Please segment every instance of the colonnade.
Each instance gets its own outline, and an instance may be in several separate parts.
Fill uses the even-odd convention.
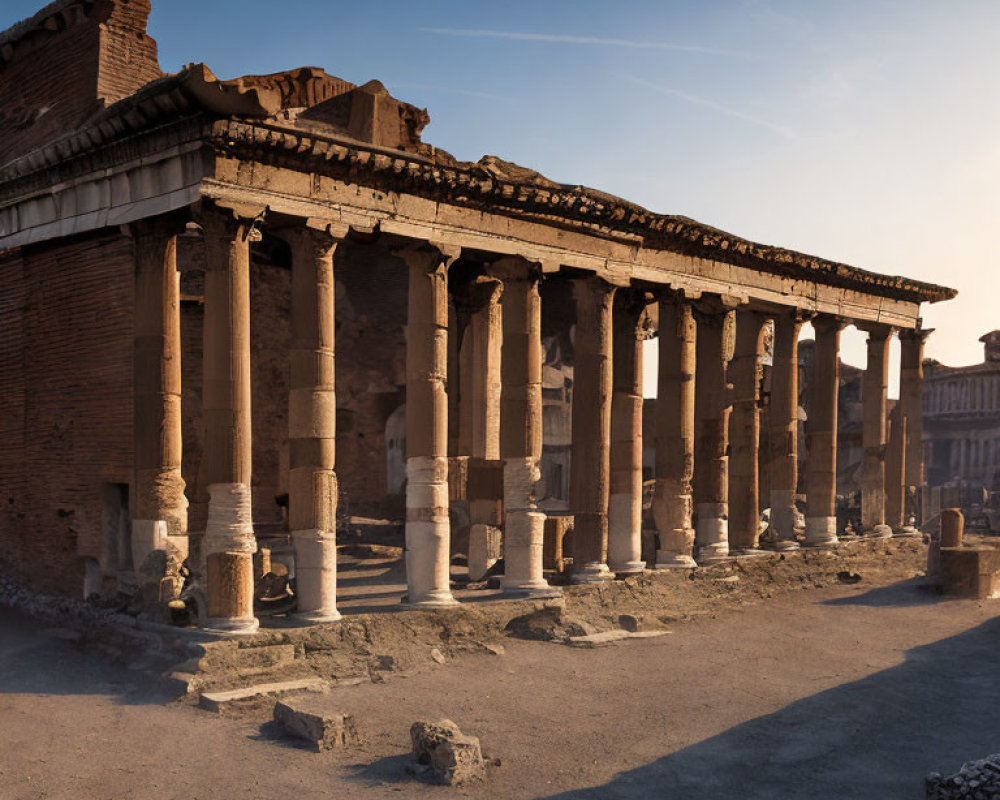
[[[572,275],[576,310],[571,489],[573,582],[593,582],[642,571],[642,342],[649,334],[647,308],[657,303],[660,336],[653,509],[656,547],[651,569],[683,568],[756,552],[762,546],[786,550],[799,546],[795,523],[798,468],[798,336],[805,314],[728,297],[649,285],[617,287],[592,273]],[[449,269],[461,251],[440,243],[411,241],[392,251],[405,263],[409,291],[406,345],[406,564],[409,606],[436,607],[455,604],[450,588],[449,457],[449,391],[460,391],[458,444],[475,463],[500,463],[501,496],[470,498],[470,566],[485,563],[489,540],[503,524],[504,593],[515,596],[552,596],[542,570],[544,515],[537,506],[542,427],[541,267],[521,257],[480,255],[480,267],[459,286],[449,286]],[[249,246],[258,234],[256,221],[222,209],[207,208],[198,217],[205,239],[204,369],[204,450],[201,474],[210,498],[203,545],[207,627],[224,632],[254,631],[251,492]],[[303,219],[273,231],[290,245],[292,261],[292,337],[289,399],[289,527],[295,551],[299,619],[306,623],[339,619],[336,600],[336,542],[334,253],[348,228]],[[136,224],[135,494],[134,547],[150,549],[187,527],[181,468],[179,292],[176,253],[177,220]],[[920,447],[920,364],[925,331],[903,331],[902,399],[890,431],[886,411],[888,326],[870,324],[864,387],[863,527],[876,536],[904,530],[908,488],[922,483]],[[837,364],[841,319],[822,315],[812,319],[817,337],[809,421],[805,546],[836,545]],[[760,498],[761,378],[766,322],[775,328],[768,441],[769,497]],[[460,379],[448,383],[449,292],[455,297],[471,345]],[[758,536],[760,506],[771,506],[770,535],[762,545]]]

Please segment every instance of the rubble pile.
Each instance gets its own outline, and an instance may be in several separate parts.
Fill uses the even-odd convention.
[[[980,760],[970,761],[963,764],[959,771],[949,776],[942,776],[938,773],[932,773],[926,777],[926,800],[956,800],[960,798],[969,798],[973,800],[992,800],[1000,797],[1000,752]]]

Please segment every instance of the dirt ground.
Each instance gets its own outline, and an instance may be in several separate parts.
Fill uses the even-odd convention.
[[[943,599],[914,580],[867,579],[857,583],[783,592],[759,602],[729,604],[726,611],[662,624],[668,635],[587,651],[548,642],[505,638],[503,653],[449,651],[444,664],[429,661],[410,670],[386,672],[385,682],[333,689],[341,708],[355,714],[366,744],[346,753],[315,754],[277,736],[263,716],[220,717],[167,697],[142,672],[111,666],[64,640],[59,631],[6,611],[0,613],[0,798],[15,800],[42,798],[334,798],[351,797],[602,798],[921,798],[923,777],[930,771],[952,772],[965,760],[1000,750],[1000,624],[995,603]],[[487,755],[500,760],[486,784],[454,788],[425,786],[405,773],[409,726],[416,719],[445,717],[481,739]]]

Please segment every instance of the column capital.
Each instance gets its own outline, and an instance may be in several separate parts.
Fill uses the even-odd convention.
[[[343,223],[303,218],[299,224],[285,225],[273,229],[274,234],[279,238],[284,240],[293,249],[304,248],[314,256],[321,257],[333,250],[346,239],[351,227]]]
[[[827,334],[839,332],[848,324],[843,318],[835,315],[823,314],[818,314],[810,321],[817,334],[823,333]]]
[[[419,267],[428,273],[434,272],[443,266],[446,269],[461,256],[461,247],[430,241],[412,241],[392,249],[392,253],[403,260],[411,267]]]
[[[867,333],[869,342],[874,341],[883,341],[889,338],[894,331],[894,327],[888,324],[870,321],[855,321],[854,325],[857,329]]]
[[[498,278],[488,274],[479,274],[467,280],[459,282],[452,279],[449,286],[457,311],[468,314],[472,314],[498,303],[503,293],[504,283]]]
[[[505,282],[512,281],[537,281],[541,279],[544,271],[541,264],[516,255],[507,255],[489,263],[486,273],[491,277]]]
[[[238,239],[251,242],[259,242],[262,238],[262,227],[269,209],[265,207],[227,207],[208,203],[204,203],[193,212],[193,219],[201,228],[206,239]]]
[[[128,232],[137,243],[148,238],[156,239],[173,237],[185,233],[187,224],[191,219],[190,214],[182,212],[173,212],[165,214],[138,220],[122,227]]]
[[[721,322],[732,312],[744,303],[740,298],[731,295],[713,294],[705,294],[691,304],[700,321],[707,321],[711,318],[716,318]]]
[[[905,341],[925,343],[930,334],[936,329],[922,328],[915,328],[913,329],[900,329],[898,332],[899,340]]]

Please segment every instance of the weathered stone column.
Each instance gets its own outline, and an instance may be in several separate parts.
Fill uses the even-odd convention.
[[[694,490],[696,521],[695,545],[698,563],[710,563],[725,559],[729,556],[728,522],[728,433],[731,410],[727,381],[727,366],[733,355],[735,340],[735,318],[734,303],[726,297],[707,297],[695,304],[695,318],[697,322],[697,366],[695,382],[696,409],[695,414],[696,437],[695,441]]]
[[[259,626],[253,614],[253,587],[252,554],[256,551],[251,502],[251,404],[249,243],[257,235],[252,222],[221,209],[205,212],[201,219],[206,251],[205,279],[203,385],[204,443],[202,473],[209,495],[208,517],[203,547],[206,564],[208,628],[231,633],[251,632]]]
[[[456,292],[456,305],[459,315],[464,318],[464,338],[461,349],[462,354],[461,395],[459,406],[459,454],[477,460],[496,461],[500,459],[502,313],[500,300],[504,285],[493,276],[480,275]],[[499,542],[499,524],[496,502],[485,498],[469,496],[470,533],[469,537],[468,567],[470,579],[479,580],[495,562],[495,542]]]
[[[613,388],[611,418],[610,485],[608,520],[608,562],[610,570],[619,575],[641,573],[646,566],[642,558],[642,471],[643,343],[647,333],[646,292],[619,289],[613,303]]]
[[[134,567],[137,573],[145,558],[154,550],[164,548],[168,537],[180,537],[187,532],[187,503],[181,469],[182,447],[180,305],[179,278],[176,261],[176,236],[184,231],[184,219],[161,217],[136,223],[132,227],[135,253],[134,372],[134,491],[131,549]],[[177,544],[183,544],[182,539],[172,539]]]
[[[796,503],[798,472],[798,340],[804,318],[795,310],[774,316],[774,348],[770,416],[770,502],[771,510],[769,535],[766,540],[769,547],[778,550],[790,550],[799,547],[795,537]]]
[[[605,580],[612,577],[606,562],[607,549],[610,457],[610,431],[612,372],[612,306],[615,288],[598,277],[576,278],[574,286],[577,314],[574,347],[574,386],[573,393],[570,504],[574,514],[573,565],[572,582],[579,583]]]
[[[692,556],[695,536],[692,522],[692,484],[694,469],[695,381],[697,328],[690,300],[678,294],[664,294],[659,301],[658,393],[655,407],[656,421],[655,483],[653,509],[657,533],[655,569],[690,568],[697,566]]]
[[[925,341],[933,329],[900,330],[899,336],[901,346],[900,401],[903,415],[906,419],[905,470],[906,498],[906,518],[904,527],[909,534],[911,523],[921,524],[921,494],[925,484],[923,434],[923,393],[924,389],[923,356]]]
[[[888,417],[888,440],[885,464],[886,497],[885,504],[885,521],[895,536],[909,535],[910,532],[905,532],[905,495],[906,491],[905,478],[905,452],[907,420],[902,414],[902,407],[898,403]]]
[[[308,622],[330,622],[341,618],[336,606],[337,571],[336,526],[338,487],[335,466],[336,415],[335,372],[335,288],[333,258],[338,243],[347,233],[346,226],[334,231],[327,225],[310,221],[305,225],[282,233],[292,250],[291,325],[289,405],[289,524],[295,552],[296,593],[298,602],[296,618]]]
[[[811,383],[810,409],[806,424],[807,447],[809,454],[806,479],[807,507],[805,545],[812,547],[830,547],[838,542],[836,511],[838,402],[839,384],[839,342],[843,322],[835,317],[823,316],[814,319],[812,323],[815,333],[815,344]]]
[[[448,324],[448,267],[458,252],[444,253],[439,247],[415,244],[396,253],[409,265],[409,287],[406,364],[407,382],[406,427],[407,512],[406,533],[407,604],[414,606],[450,606],[456,603],[450,592],[450,535],[448,469],[447,342]]]
[[[503,546],[505,571],[501,584],[506,595],[542,597],[558,595],[558,591],[549,586],[543,576],[544,514],[537,509],[536,487],[540,477],[539,465],[542,452],[542,371],[540,274],[535,266],[519,258],[505,258],[492,265],[490,271],[503,281],[502,320],[503,336],[501,378],[500,453],[503,463],[504,539]]]
[[[733,404],[730,426],[729,544],[732,555],[745,555],[759,552],[758,547],[760,515],[759,504],[760,384],[762,375],[761,360],[765,327],[768,319],[762,312],[741,308],[736,314],[736,326],[734,358],[729,367],[729,375],[733,388]]]
[[[857,326],[868,333],[867,352],[867,366],[862,380],[863,422],[862,442],[864,452],[861,481],[862,503],[862,533],[880,538],[886,538],[892,535],[891,528],[886,525],[885,506],[885,462],[887,434],[888,349],[892,330],[889,326],[877,324]]]

